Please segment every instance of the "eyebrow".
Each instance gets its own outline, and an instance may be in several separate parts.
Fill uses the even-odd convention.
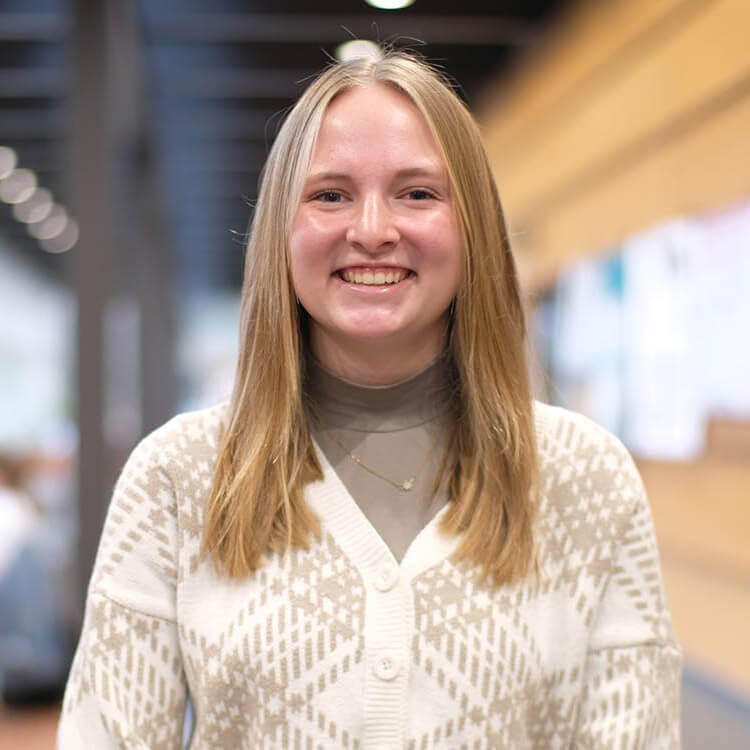
[[[422,165],[406,167],[397,171],[395,175],[396,179],[401,179],[411,177],[420,177],[445,178],[445,170],[432,164],[427,165]],[[306,182],[333,181],[351,179],[351,174],[344,172],[324,171],[309,174]]]

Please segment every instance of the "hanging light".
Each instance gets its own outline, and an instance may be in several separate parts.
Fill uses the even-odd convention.
[[[0,199],[9,204],[22,203],[31,197],[37,186],[37,180],[36,175],[32,170],[20,168],[15,168],[0,182]]]
[[[71,249],[77,243],[79,236],[79,230],[77,222],[73,219],[68,217],[64,230],[58,235],[52,238],[40,240],[40,246],[46,251],[52,253],[62,253]]]
[[[335,53],[338,60],[342,62],[348,62],[355,59],[362,58],[376,60],[380,60],[383,56],[383,50],[378,44],[369,40],[355,39],[343,43],[337,46]]]
[[[14,218],[26,224],[28,233],[39,241],[40,246],[46,251],[52,253],[62,253],[72,248],[79,240],[79,228],[76,221],[68,215],[64,207],[54,202],[51,192],[45,188],[39,187],[37,177],[33,170],[17,167],[17,153],[11,148],[0,145],[0,200],[12,205]]]
[[[365,0],[366,3],[375,8],[387,10],[394,10],[408,7],[413,4],[415,0]]]
[[[15,151],[11,148],[3,146],[0,146],[0,180],[5,179],[13,171],[17,164],[17,156]]]
[[[59,205],[54,205],[46,218],[41,221],[31,224],[27,227],[29,234],[39,240],[48,240],[58,236],[63,232],[68,221],[68,217],[67,213],[63,207]]]
[[[14,204],[13,209],[14,217],[19,221],[29,224],[39,222],[45,219],[49,214],[54,204],[51,192],[44,188],[37,188],[31,196],[25,202]]]

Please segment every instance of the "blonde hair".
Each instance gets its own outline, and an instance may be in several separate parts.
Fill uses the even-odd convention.
[[[511,582],[527,574],[533,565],[533,523],[535,515],[537,463],[531,397],[525,358],[525,324],[521,298],[499,198],[476,123],[447,81],[430,66],[410,54],[391,52],[378,61],[360,59],[331,66],[308,87],[281,127],[266,163],[247,250],[242,296],[239,364],[206,511],[202,549],[220,573],[242,579],[260,567],[264,554],[296,546],[308,548],[311,537],[320,537],[320,522],[304,500],[305,485],[322,477],[302,399],[306,348],[303,316],[299,312],[289,270],[289,234],[326,107],[336,95],[352,87],[381,83],[395,87],[412,101],[424,117],[443,156],[451,184],[463,245],[462,278],[452,315],[448,352],[457,380],[455,431],[444,464],[451,503],[440,524],[444,532],[463,535],[453,559],[477,565],[496,585]]]

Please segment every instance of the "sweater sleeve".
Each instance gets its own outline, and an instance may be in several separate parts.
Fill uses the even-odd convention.
[[[83,627],[66,688],[58,734],[58,750],[104,750],[118,748],[178,750],[181,744],[186,692],[176,621],[177,546],[178,542],[176,499],[170,478],[162,466],[171,447],[160,429],[140,443],[130,456],[117,483],[107,515],[88,592]]]
[[[679,750],[681,652],[675,640],[665,597],[650,509],[642,481],[632,459],[616,440],[623,460],[615,476],[612,491],[631,494],[634,498],[633,511],[620,537],[609,578],[593,622],[584,670],[583,691],[573,746],[577,750],[598,750],[613,747],[624,750]]]

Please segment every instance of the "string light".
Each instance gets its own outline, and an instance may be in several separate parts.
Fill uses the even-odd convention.
[[[46,251],[52,253],[60,253],[65,252],[73,247],[78,240],[79,236],[78,224],[75,220],[68,217],[64,230],[60,234],[53,238],[40,240],[40,246]]]
[[[62,253],[72,248],[79,240],[79,228],[76,221],[68,215],[64,207],[55,203],[50,191],[37,185],[37,176],[31,169],[17,168],[18,158],[14,149],[0,145],[0,200],[12,205],[12,211],[15,219],[26,224],[28,233],[38,241],[43,250],[52,253]]]
[[[54,204],[51,192],[44,188],[37,188],[31,196],[26,201],[14,205],[13,209],[13,213],[16,219],[24,223],[30,224],[42,221],[48,216]]]
[[[0,182],[0,199],[9,204],[21,203],[29,199],[36,189],[37,185],[37,179],[35,173],[29,169],[15,168]]]
[[[17,156],[15,151],[8,147],[0,146],[0,180],[4,179],[15,169],[17,162]]]
[[[59,205],[55,205],[44,220],[28,225],[28,230],[29,234],[39,240],[49,240],[55,238],[63,232],[68,221],[67,213],[63,207]]]

